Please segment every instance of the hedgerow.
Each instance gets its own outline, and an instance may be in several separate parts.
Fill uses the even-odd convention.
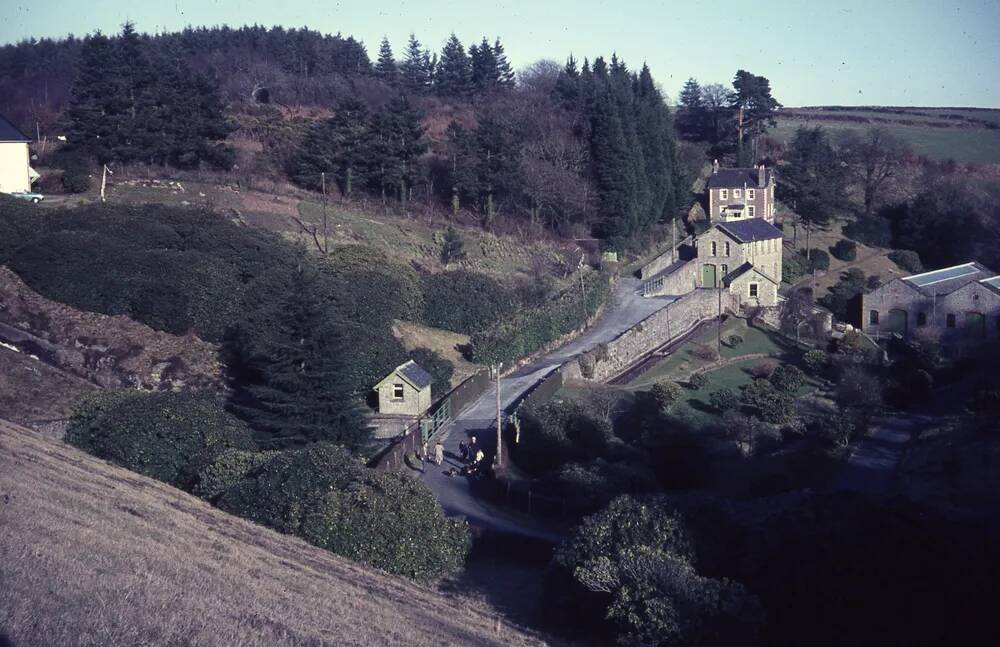
[[[545,304],[527,311],[510,313],[497,325],[487,330],[472,335],[471,341],[473,361],[484,364],[499,362],[510,363],[537,351],[546,345],[583,326],[589,316],[594,315],[603,304],[609,293],[610,287],[607,275],[589,271],[584,277],[585,299],[581,294],[580,288],[575,285],[564,290]]]

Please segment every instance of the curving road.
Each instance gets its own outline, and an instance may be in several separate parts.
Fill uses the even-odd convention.
[[[495,447],[496,429],[496,391],[492,388],[459,414],[441,435],[446,457],[442,467],[428,463],[422,478],[435,494],[447,514],[465,517],[472,526],[553,540],[559,539],[559,527],[546,525],[542,521],[484,501],[471,492],[468,480],[462,476],[450,477],[444,473],[451,467],[462,467],[458,459],[460,443],[476,435],[477,442],[488,448]],[[577,338],[501,379],[501,404],[506,409],[563,363],[591,349],[599,343],[608,342],[672,301],[674,297],[643,298],[640,293],[641,281],[631,276],[619,280],[601,318]]]

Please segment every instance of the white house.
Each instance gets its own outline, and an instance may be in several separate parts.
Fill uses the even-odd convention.
[[[0,114],[0,193],[30,192],[32,179],[37,176],[29,165],[29,139]]]

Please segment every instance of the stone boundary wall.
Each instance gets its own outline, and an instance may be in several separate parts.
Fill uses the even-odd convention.
[[[668,246],[666,250],[641,267],[639,271],[639,279],[647,279],[672,265],[677,259],[678,252],[672,249]],[[689,244],[692,240],[692,236],[687,236],[676,244],[678,249],[684,245]]]
[[[717,316],[719,304],[719,291],[715,289],[695,289],[651,315],[613,340],[605,344],[599,360],[594,350],[587,354],[595,359],[592,377],[586,377],[582,374],[579,359],[570,360],[559,369],[565,379],[589,379],[600,382],[604,382],[621,373],[648,353],[686,333],[704,320]],[[732,295],[722,290],[722,307],[724,312],[733,312],[736,306]]]

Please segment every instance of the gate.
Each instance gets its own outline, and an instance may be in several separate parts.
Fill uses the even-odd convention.
[[[420,420],[422,441],[425,442],[451,420],[451,402],[450,398],[446,398],[441,401],[440,406],[435,410],[433,414]]]

